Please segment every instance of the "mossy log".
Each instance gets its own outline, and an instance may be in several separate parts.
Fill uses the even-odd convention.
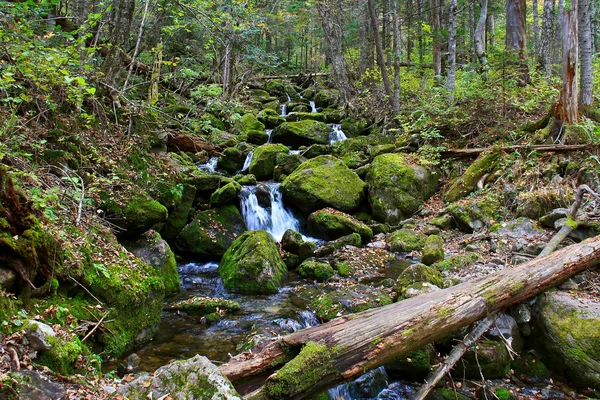
[[[470,325],[495,311],[520,302],[562,282],[577,273],[600,263],[600,236],[587,241],[567,247],[548,256],[538,258],[514,268],[509,268],[476,280],[463,283],[447,289],[426,294],[386,306],[338,318],[319,326],[300,331],[264,344],[248,352],[240,354],[221,367],[221,371],[236,385],[239,392],[248,398],[308,398],[338,384],[355,378],[396,358],[443,338],[462,327]],[[301,350],[309,343],[325,344],[330,351],[327,357],[329,368],[321,373],[318,381],[298,393],[291,382],[283,386],[291,388],[287,394],[270,392],[270,384],[282,381],[289,360],[304,356]],[[308,366],[305,371],[298,371],[294,375],[295,382],[303,382],[303,375],[311,376],[312,372]]]
[[[212,156],[220,155],[220,148],[210,143],[203,139],[180,133],[172,132],[168,134],[167,144],[169,148],[179,151],[190,152],[195,153],[204,150]]]
[[[475,157],[479,156],[481,153],[493,150],[505,152],[523,151],[524,150],[529,151],[562,153],[567,152],[582,151],[586,150],[588,151],[597,150],[600,146],[585,144],[579,145],[535,145],[531,146],[527,145],[518,145],[502,147],[473,148],[469,149],[457,149],[445,151],[440,154],[444,158],[452,158]]]

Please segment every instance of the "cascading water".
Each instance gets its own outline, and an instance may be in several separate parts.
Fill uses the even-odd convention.
[[[348,139],[342,130],[340,124],[331,124],[329,125],[333,128],[333,132],[331,132],[329,136],[329,140],[330,144],[331,144]]]
[[[252,151],[247,154],[242,170],[239,172],[243,172],[248,170],[252,161],[253,155],[253,151]]]
[[[317,113],[317,110],[316,105],[314,101],[310,101],[311,111],[311,113]]]
[[[282,104],[280,108],[281,111],[280,114],[282,117],[286,117],[287,115],[287,104]]]
[[[241,201],[242,215],[249,230],[265,230],[271,234],[276,241],[280,241],[286,230],[291,229],[299,231],[300,227],[300,223],[289,210],[285,209],[279,189],[280,183],[266,183],[270,193],[270,207],[266,208],[260,205],[256,194],[258,186],[244,186],[240,195]]]
[[[378,394],[389,386],[389,379],[385,370],[384,367],[380,367],[363,375],[352,382],[340,385],[328,390],[329,399],[338,400],[369,399],[373,399],[378,398]]]
[[[272,137],[273,129],[266,129],[265,132],[268,136],[267,144],[268,142],[268,144],[272,143]]]
[[[212,157],[207,163],[201,164],[197,166],[199,170],[211,173],[215,173],[217,168],[218,158],[216,157]]]

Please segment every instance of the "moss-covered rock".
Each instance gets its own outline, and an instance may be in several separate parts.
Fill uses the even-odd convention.
[[[358,206],[363,196],[364,182],[338,159],[331,156],[319,156],[302,164],[290,175],[284,180],[281,186],[281,191],[288,200],[302,211],[308,213],[315,211],[321,208],[329,206],[342,211],[351,211]]]
[[[122,229],[118,232],[120,236],[136,236],[146,231],[155,225],[165,221],[168,216],[167,208],[157,201],[142,193],[133,194],[130,198],[117,199],[111,194],[106,193],[99,196],[103,201],[99,204],[99,208],[105,210],[105,218]]]
[[[159,275],[163,280],[166,294],[177,293],[180,289],[180,281],[174,254],[166,241],[162,239],[160,235],[156,232],[151,231],[134,242],[124,243],[125,247],[146,263],[156,269]]]
[[[432,266],[440,271],[456,271],[467,267],[472,265],[479,260],[479,255],[475,253],[466,253],[453,256],[437,262]]]
[[[264,124],[267,129],[273,129],[285,122],[287,120],[279,114],[279,113],[272,109],[263,109],[257,116],[258,121]]]
[[[176,238],[187,223],[196,195],[196,189],[193,185],[184,184],[183,188],[181,201],[170,212],[160,235],[167,240],[172,240]]]
[[[193,219],[181,232],[176,241],[176,246],[180,251],[194,254],[198,256],[209,258],[220,258],[231,245],[237,237],[243,233],[246,229],[245,224],[238,210],[235,206],[227,206],[221,208],[198,212]]]
[[[458,364],[452,371],[452,375],[456,377],[464,377],[468,379],[481,379],[481,374],[487,379],[499,379],[505,377],[510,370],[511,363],[511,359],[507,349],[504,343],[489,340],[485,340],[478,343],[476,347],[468,350],[462,358],[462,362]]]
[[[566,292],[547,292],[538,297],[533,315],[534,328],[534,342],[540,351],[545,364],[557,372],[564,374],[575,385],[600,389],[600,302],[586,297],[573,298]]]
[[[265,144],[255,149],[249,169],[249,172],[254,175],[260,180],[273,178],[274,167],[275,169],[277,155],[282,153],[286,154],[290,153],[288,147],[281,144]]]
[[[435,192],[439,178],[439,174],[424,167],[407,163],[401,154],[383,154],[378,156],[373,160],[366,179],[368,187],[369,204],[371,205],[373,216],[380,221],[392,224],[396,224],[404,219],[411,217],[418,209],[422,203]]]
[[[50,337],[48,339],[49,344],[52,346],[50,350],[42,353],[39,358],[39,362],[57,373],[67,376],[71,375],[75,370],[77,361],[82,354],[84,350],[81,342],[76,338],[70,340],[59,337]]]
[[[226,171],[231,174],[233,174],[242,169],[245,159],[245,154],[241,151],[234,147],[228,147],[222,151],[223,156],[219,158],[217,165],[218,169]]]
[[[326,123],[326,116],[321,113],[315,113],[300,111],[294,108],[294,112],[290,113],[285,117],[288,122],[296,122],[304,120],[312,120],[321,122]]]
[[[245,114],[241,119],[237,121],[234,127],[234,133],[238,134],[242,139],[247,139],[249,132],[256,132],[260,134],[264,134],[265,125],[257,120],[255,116],[251,114]]]
[[[386,236],[386,240],[389,244],[392,251],[404,252],[421,251],[425,245],[426,236],[408,229],[401,229],[391,233]]]
[[[426,240],[422,253],[421,262],[426,265],[431,265],[439,261],[443,260],[445,256],[444,249],[444,242],[443,238],[437,235],[430,235]]]
[[[430,224],[443,230],[451,230],[454,226],[454,220],[451,215],[445,214],[442,215],[434,218],[429,221]]]
[[[272,138],[273,142],[282,144],[293,147],[308,146],[315,144],[329,144],[329,135],[333,130],[331,127],[324,123],[312,120],[303,120],[296,122],[286,122],[275,128],[272,134]]]
[[[273,172],[273,177],[275,180],[280,181],[290,174],[294,172],[302,163],[303,159],[299,154],[291,154],[279,153],[276,158],[276,166]]]
[[[522,352],[519,357],[514,359],[511,363],[511,366],[514,371],[516,376],[521,379],[527,379],[537,383],[551,378],[551,372],[539,358],[532,354],[526,352]]]
[[[499,213],[503,209],[498,197],[491,194],[481,198],[466,199],[452,204],[447,207],[448,212],[453,218],[459,230],[466,233],[470,233],[492,225],[497,218]]]
[[[316,259],[312,258],[304,261],[299,267],[299,275],[305,278],[315,279],[321,282],[326,280],[333,276],[334,272],[330,264],[325,262],[320,262]]]
[[[566,198],[562,191],[557,188],[556,190],[545,190],[525,191],[518,194],[517,202],[518,204],[516,215],[526,217],[532,219],[539,219],[553,210],[565,206],[565,200],[570,203],[573,199]]]
[[[317,255],[321,257],[332,254],[337,250],[345,246],[352,246],[356,247],[361,245],[361,236],[357,233],[353,233],[349,235],[343,236],[333,241],[331,241],[320,247],[316,252]]]
[[[421,264],[414,264],[403,270],[397,279],[395,290],[399,297],[403,296],[408,288],[413,284],[421,282],[427,282],[439,287],[443,287],[443,278],[440,272],[431,267]]]
[[[236,301],[220,298],[213,298],[195,296],[187,299],[178,301],[168,304],[165,308],[166,310],[177,311],[183,311],[190,315],[200,316],[204,316],[218,312],[222,314],[234,312],[240,310],[240,304]]]
[[[243,175],[239,174],[241,175],[236,175],[235,180],[237,182],[241,185],[244,186],[250,186],[255,185],[257,184],[257,180],[255,176],[253,174]]]
[[[326,108],[330,106],[334,106],[337,104],[339,97],[339,91],[335,89],[322,89],[318,90],[314,97],[314,100],[317,106],[320,107]]]
[[[281,241],[281,245],[283,250],[296,254],[300,248],[304,241],[301,234],[289,228],[284,234]]]
[[[222,258],[219,268],[219,272],[226,287],[235,288],[241,291],[251,293],[276,293],[283,278],[287,271],[286,266],[280,256],[276,245],[268,232],[264,231],[248,231],[235,240]]]
[[[386,371],[391,378],[406,380],[415,382],[424,380],[430,371],[435,354],[435,349],[432,344],[424,347],[405,356],[400,357],[385,365]]]
[[[224,206],[229,204],[237,200],[242,189],[241,185],[234,181],[232,181],[216,191],[211,195],[210,200],[211,205],[215,207]]]
[[[462,175],[454,180],[445,194],[444,199],[448,202],[454,202],[467,195],[476,189],[478,181],[487,173],[488,173],[497,167],[501,157],[501,153],[498,151],[493,150],[493,151],[481,154]]]
[[[308,228],[311,235],[327,240],[332,240],[352,233],[356,233],[360,234],[362,243],[367,243],[373,238],[373,232],[368,226],[349,215],[335,210],[331,208],[327,208],[311,213],[308,219]]]
[[[370,121],[365,118],[346,118],[341,121],[341,127],[348,137],[354,137],[362,135],[368,134],[370,126],[372,125]]]

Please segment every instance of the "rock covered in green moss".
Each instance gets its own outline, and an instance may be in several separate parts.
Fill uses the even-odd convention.
[[[330,264],[325,262],[321,262],[316,259],[311,258],[304,261],[299,267],[299,275],[305,278],[315,279],[320,282],[325,281],[334,275],[334,271]]]
[[[429,221],[430,224],[439,228],[443,230],[448,230],[452,229],[454,225],[454,222],[453,217],[447,214],[442,215],[434,218]]]
[[[522,352],[520,357],[516,358],[511,362],[511,366],[517,377],[525,377],[534,382],[542,382],[551,378],[551,373],[544,363],[539,358],[532,354],[527,352]]]
[[[276,293],[287,270],[285,263],[281,259],[277,246],[268,232],[259,230],[246,232],[236,239],[222,258],[219,268],[219,272],[226,287],[235,288],[241,291],[251,293]]]
[[[114,200],[112,195],[106,194],[100,195],[101,199],[105,199],[99,207],[105,211],[105,215],[108,220],[123,230],[119,232],[119,236],[135,236],[146,231],[155,225],[166,220],[168,216],[168,211],[162,204],[146,195],[141,193],[138,193],[127,199]]]
[[[236,175],[235,180],[237,182],[241,185],[244,186],[250,186],[255,185],[257,184],[257,180],[255,176],[253,174],[243,175],[239,174],[241,175]]]
[[[395,290],[399,297],[402,297],[410,286],[416,283],[423,282],[427,282],[439,287],[443,287],[443,278],[440,272],[431,267],[421,264],[413,264],[405,269],[397,278]]]
[[[134,380],[119,387],[117,392],[122,396],[131,400],[140,400],[150,398],[157,399],[169,396],[178,399],[200,399],[223,400],[242,400],[241,396],[237,393],[229,380],[222,374],[218,368],[205,357],[197,355],[191,359],[173,362],[156,370],[153,375],[143,374]]]
[[[334,106],[337,104],[339,97],[339,91],[336,89],[320,89],[315,93],[314,100],[317,106],[325,108],[330,106]]]
[[[476,189],[478,181],[486,174],[496,168],[500,160],[500,151],[490,151],[492,152],[482,153],[461,176],[457,178],[451,183],[450,187],[444,195],[444,199],[448,202],[454,202],[467,195]]]
[[[471,233],[480,230],[493,224],[499,211],[503,208],[497,196],[491,194],[481,198],[471,198],[456,202],[448,206],[447,211],[453,218],[459,230],[466,233]]]
[[[46,366],[55,372],[67,376],[72,374],[75,370],[77,361],[84,351],[82,344],[78,338],[75,338],[70,340],[59,337],[50,337],[48,339],[51,349],[42,353],[38,360],[41,364]]]
[[[458,363],[452,371],[452,375],[456,377],[465,377],[468,379],[481,379],[482,374],[487,379],[499,379],[505,377],[510,370],[511,363],[511,359],[507,349],[504,343],[488,340],[483,340],[478,343],[476,347],[468,350],[462,358],[462,362]]]
[[[419,251],[423,249],[426,240],[426,236],[408,229],[401,229],[391,233],[386,236],[386,240],[389,244],[392,251],[405,252]]]
[[[234,125],[234,132],[241,136],[243,139],[247,138],[249,133],[256,132],[264,134],[265,125],[257,120],[255,116],[251,114],[246,114]]]
[[[238,149],[234,147],[228,147],[222,151],[223,156],[219,158],[217,165],[218,169],[226,171],[231,174],[233,174],[242,169],[246,157],[244,153]]]
[[[443,238],[437,235],[430,235],[426,240],[422,253],[421,262],[426,265],[431,265],[439,261],[443,260],[445,256],[444,249],[444,242]]]
[[[272,139],[274,143],[281,143],[287,146],[291,146],[296,148],[302,146],[309,146],[315,144],[322,144],[324,145],[329,143],[329,135],[334,129],[322,122],[311,120],[301,120],[303,121],[291,122],[286,122],[275,128],[272,134]]]
[[[281,241],[281,245],[283,250],[296,254],[300,248],[300,247],[304,242],[302,235],[298,232],[288,228],[284,234]]]
[[[174,240],[188,222],[188,218],[190,214],[196,195],[196,187],[184,183],[181,200],[169,213],[169,215],[161,232],[161,236],[167,240]]]
[[[288,175],[292,173],[302,164],[303,158],[298,154],[291,154],[279,153],[276,157],[276,166],[274,170],[273,177],[275,180],[280,181]]]
[[[308,219],[308,227],[310,234],[316,237],[328,240],[336,239],[342,236],[348,235],[352,233],[358,233],[361,237],[362,243],[367,243],[373,238],[373,232],[368,226],[349,215],[330,208],[327,208],[311,213]]]
[[[332,156],[319,156],[301,164],[291,175],[284,180],[281,186],[281,191],[287,199],[302,211],[308,213],[328,206],[343,211],[351,211],[359,205],[363,196],[364,182],[353,172],[344,165],[342,161]]]
[[[257,118],[260,122],[264,124],[267,129],[273,129],[285,122],[287,120],[279,114],[279,113],[272,109],[267,109],[262,110],[258,115]]]
[[[556,291],[544,293],[538,297],[533,315],[535,343],[546,365],[555,371],[563,374],[574,384],[581,387],[587,387],[600,388],[600,302],[586,297],[572,298],[569,293]]]
[[[453,256],[437,262],[432,266],[441,271],[454,271],[462,269],[472,265],[479,260],[478,254],[474,253],[466,253]]]
[[[190,315],[203,316],[219,312],[221,313],[238,311],[240,308],[240,304],[236,301],[220,298],[211,298],[207,297],[193,296],[193,297],[168,304],[165,308],[168,310],[183,311]]]
[[[249,172],[254,175],[260,180],[269,179],[273,177],[273,173],[276,163],[277,155],[282,153],[287,154],[289,153],[289,148],[281,144],[265,144],[255,149],[249,169]]]
[[[352,234],[341,237],[333,241],[331,241],[320,247],[316,252],[317,255],[321,257],[332,254],[337,250],[345,246],[360,246],[361,242],[361,236],[357,233],[352,233]]]
[[[432,363],[435,356],[435,349],[433,345],[430,344],[405,356],[401,356],[389,363],[385,364],[385,369],[389,376],[395,379],[401,379],[415,382],[424,380],[427,376],[431,369]]]
[[[407,163],[404,157],[399,154],[383,154],[376,157],[372,163],[366,178],[368,189],[369,203],[372,209],[374,217],[380,221],[392,224],[396,224],[414,214],[425,200],[435,193],[439,178],[439,174],[424,167]]]
[[[231,205],[225,207],[198,212],[193,219],[181,232],[176,241],[176,247],[181,251],[188,253],[192,253],[198,256],[210,258],[217,258],[221,257],[238,236],[247,230],[242,217],[238,210],[235,206]]]
[[[237,200],[242,189],[241,185],[234,181],[232,181],[216,191],[211,195],[210,202],[213,207],[218,207],[227,205]]]
[[[299,258],[299,262],[301,262],[309,258],[314,256],[317,249],[317,244],[311,241],[305,241],[300,245],[298,249],[297,254]]]
[[[143,261],[149,265],[155,268],[163,280],[165,288],[165,293],[169,294],[178,292],[180,289],[180,281],[175,256],[167,242],[156,232],[151,231],[134,242],[126,243],[125,246],[133,253]]]

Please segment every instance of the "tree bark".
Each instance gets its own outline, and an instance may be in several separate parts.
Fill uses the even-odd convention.
[[[533,0],[533,16],[534,44],[534,53],[537,57],[539,53],[540,47],[539,48],[540,32],[539,19],[538,0]]]
[[[180,151],[196,153],[202,150],[207,151],[211,156],[220,155],[220,147],[211,144],[203,139],[181,133],[172,132],[167,135],[167,143],[168,147],[177,151]]]
[[[476,50],[475,39],[476,26],[475,21],[475,0],[469,0],[469,58],[470,62],[474,62],[478,59]]]
[[[441,339],[462,327],[470,325],[495,311],[523,301],[560,283],[579,272],[600,264],[600,236],[563,249],[545,257],[538,258],[514,268],[507,268],[499,272],[443,290],[426,294],[376,309],[338,318],[326,324],[303,330],[267,343],[251,352],[246,352],[233,358],[219,369],[235,384],[244,378],[261,375],[260,381],[266,383],[260,390],[251,392],[239,384],[237,388],[241,394],[250,397],[300,399],[307,398],[328,388],[357,377],[368,371],[430,343]],[[315,356],[300,352],[311,341],[326,349]],[[304,365],[301,369],[292,371],[285,365],[278,372],[273,371],[291,358],[291,365]],[[293,375],[293,381],[305,383],[302,387],[285,380],[285,375]],[[322,367],[318,376],[311,372],[313,367]],[[284,390],[274,395],[271,391],[273,387]]]
[[[343,33],[341,20],[342,14],[341,10],[335,10],[333,2],[323,0],[319,0],[315,4],[319,14],[324,32],[328,50],[331,60],[334,78],[337,87],[340,93],[341,103],[347,103],[351,97],[351,88],[348,76],[348,70],[346,60],[343,53],[342,42],[344,37]]]
[[[487,62],[486,51],[485,47],[486,41],[485,39],[486,33],[487,9],[488,5],[488,0],[480,0],[480,14],[475,33],[475,43],[476,53],[480,63],[483,79],[487,81],[487,75],[486,71],[487,67]]]
[[[392,103],[394,115],[397,115],[399,112],[400,94],[400,34],[398,16],[398,9],[397,0],[392,0],[391,10],[393,21],[393,40],[394,62],[394,91]]]
[[[438,81],[441,76],[442,72],[441,40],[440,36],[441,24],[441,6],[442,0],[430,0],[431,14],[432,43],[432,51],[434,71],[434,75]]]
[[[585,144],[581,145],[536,145],[532,146],[524,145],[520,145],[501,147],[497,150],[504,152],[527,151],[561,153],[579,151],[598,149],[600,146],[588,145]],[[481,148],[461,149],[444,151],[440,155],[444,158],[476,157],[482,153],[493,149],[491,146],[486,148]]]
[[[558,0],[558,13],[557,22],[555,30],[554,42],[553,51],[553,62],[554,64],[558,63],[560,59],[562,40],[562,36],[564,21],[564,10],[565,0]]]
[[[544,4],[542,22],[542,34],[540,40],[540,48],[538,56],[538,62],[548,76],[550,76],[552,72],[552,39],[554,36],[554,18],[555,0],[544,0]]]
[[[455,81],[456,57],[456,22],[457,0],[449,0],[448,25],[449,25],[448,50],[448,60],[447,79],[448,101],[450,104],[454,103]]]
[[[590,0],[579,0],[578,8],[579,20],[579,27],[580,81],[580,90],[579,105],[584,109],[592,106],[593,98],[592,71],[592,37],[590,11]]]
[[[554,106],[554,111],[556,118],[567,124],[577,123],[578,119],[578,87],[577,83],[578,69],[578,21],[577,0],[571,0],[571,9],[564,12],[563,21],[562,43],[563,47],[562,70],[562,87],[559,100]]]
[[[375,10],[373,3],[373,0],[367,0],[367,3],[371,20],[371,24],[373,31],[375,43],[377,58],[377,62],[380,68],[381,73],[385,91],[387,95],[391,105],[393,106],[392,102],[393,95],[386,66],[380,37],[379,32],[377,16]]]
[[[518,55],[520,60],[524,60],[526,57],[526,5],[524,0],[507,0],[506,5],[506,47],[508,51],[511,51]]]
[[[360,54],[360,75],[362,76],[369,67],[369,52],[373,53],[371,49],[368,45],[369,18],[369,14],[367,8],[366,0],[358,0],[359,12],[359,28],[360,40],[359,44]]]
[[[121,66],[122,60],[123,49],[129,38],[135,7],[135,0],[116,0],[112,2],[112,13],[110,19],[110,29],[109,40],[110,46],[106,54],[103,66],[104,78],[105,82],[112,87],[116,87],[115,83],[122,70]]]

